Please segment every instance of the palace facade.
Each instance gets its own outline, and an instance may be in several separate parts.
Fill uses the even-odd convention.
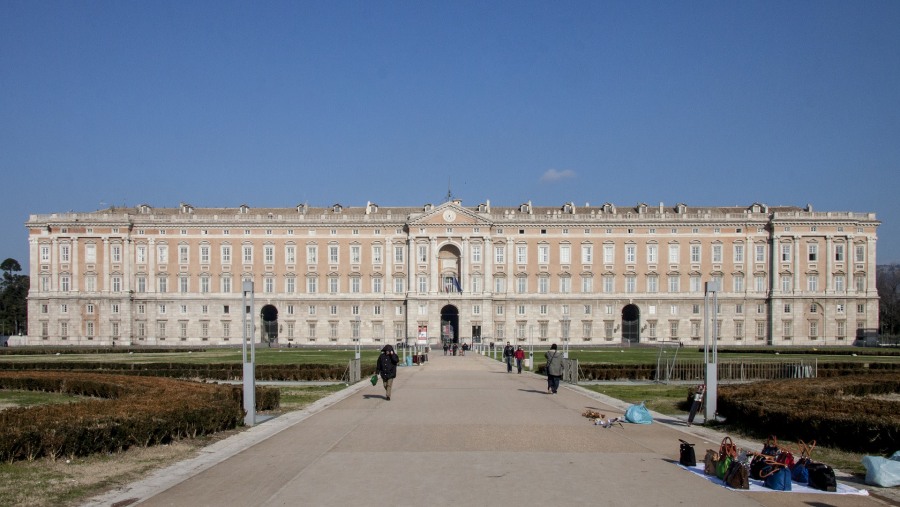
[[[244,281],[252,281],[254,305],[246,325],[256,340],[301,346],[408,344],[446,340],[527,343],[545,347],[553,342],[579,346],[629,343],[704,343],[704,323],[716,310],[715,332],[722,345],[851,345],[858,329],[878,327],[878,299],[875,282],[877,221],[874,213],[815,212],[809,207],[772,207],[757,203],[744,207],[649,206],[534,206],[529,202],[513,207],[465,206],[458,200],[415,207],[345,206],[277,208],[196,208],[186,203],[177,208],[111,208],[95,212],[31,215],[28,221],[30,252],[28,345],[240,345],[242,340]],[[704,320],[709,288],[716,288],[717,307]]]

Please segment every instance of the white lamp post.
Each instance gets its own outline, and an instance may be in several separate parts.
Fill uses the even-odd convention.
[[[354,337],[355,347],[355,359],[360,359],[361,355],[361,319],[360,315],[356,315],[355,320],[355,332],[356,336]]]
[[[569,329],[570,319],[568,315],[561,318],[564,345],[563,343],[563,357],[568,360],[569,354]]]

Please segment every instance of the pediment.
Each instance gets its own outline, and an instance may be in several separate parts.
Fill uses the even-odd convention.
[[[470,210],[465,208],[454,202],[446,202],[427,211],[410,221],[410,226],[440,226],[444,227],[463,226],[481,226],[490,227],[493,223]]]

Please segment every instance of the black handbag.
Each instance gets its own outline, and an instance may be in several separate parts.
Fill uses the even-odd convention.
[[[679,462],[681,465],[691,467],[696,466],[696,457],[694,448],[694,444],[691,444],[683,440],[679,439],[680,443],[680,457]]]
[[[808,473],[808,486],[820,490],[830,492],[835,492],[837,484],[834,470],[826,464],[814,462],[810,462],[805,465]]]

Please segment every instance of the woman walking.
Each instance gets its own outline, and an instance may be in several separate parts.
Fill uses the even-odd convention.
[[[562,358],[557,350],[557,346],[555,343],[551,345],[551,350],[545,353],[547,361],[546,365],[548,382],[548,394],[556,394],[558,390],[559,385],[562,374]]]

